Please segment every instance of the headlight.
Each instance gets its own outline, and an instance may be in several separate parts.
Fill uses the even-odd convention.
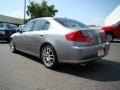
[[[0,31],[0,34],[4,35],[5,33],[5,31]]]

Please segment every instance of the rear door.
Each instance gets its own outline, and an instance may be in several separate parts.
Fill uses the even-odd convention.
[[[29,39],[28,42],[29,40],[29,47],[30,47],[29,51],[31,54],[39,56],[40,48],[40,47],[45,40],[45,36],[50,24],[49,22],[43,19],[38,19],[35,24],[33,28],[33,31],[29,32],[29,37],[28,35]]]

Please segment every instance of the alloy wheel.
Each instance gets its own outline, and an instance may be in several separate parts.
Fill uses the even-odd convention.
[[[47,46],[44,46],[41,53],[41,57],[44,64],[47,68],[52,68],[56,65],[57,61],[57,58],[54,50],[51,46],[45,45]]]
[[[111,42],[112,40],[113,42],[113,38],[112,34],[107,34],[107,40]]]
[[[15,52],[16,50],[15,51],[15,46],[13,40],[10,40],[10,44],[9,42],[11,52]]]

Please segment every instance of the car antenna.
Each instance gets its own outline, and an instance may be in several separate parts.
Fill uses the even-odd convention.
[[[65,22],[67,18],[65,15]]]

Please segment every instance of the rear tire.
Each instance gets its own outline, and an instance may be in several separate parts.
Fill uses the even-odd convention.
[[[44,45],[41,50],[40,55],[41,55],[41,59],[43,63],[45,66],[46,67],[50,69],[52,69],[56,67],[58,63],[58,61],[56,53],[54,49],[51,45]]]
[[[111,42],[113,41],[113,34],[109,33],[107,33],[106,36],[108,41]]]
[[[14,53],[18,52],[17,51],[15,47],[15,44],[12,38],[9,42],[10,47],[10,51]]]

